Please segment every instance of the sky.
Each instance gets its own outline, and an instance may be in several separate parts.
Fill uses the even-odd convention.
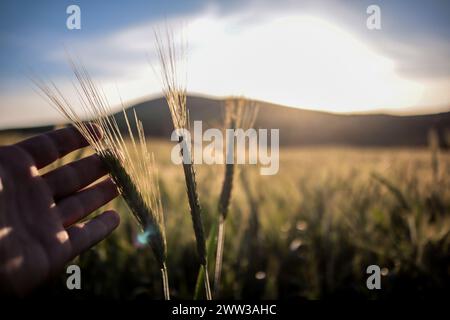
[[[73,77],[67,62],[67,51],[79,58],[86,67],[95,81],[101,86],[113,107],[119,106],[120,98],[128,104],[161,94],[161,85],[156,72],[158,65],[155,49],[154,30],[169,27],[187,41],[187,87],[189,92],[220,97],[238,95],[295,107],[334,112],[384,112],[394,114],[409,114],[432,113],[450,110],[450,1],[442,0],[419,1],[409,0],[365,0],[329,1],[249,0],[210,1],[190,0],[166,1],[73,1],[48,1],[2,0],[0,4],[0,128],[40,125],[61,121],[60,117],[38,93],[29,76],[36,75],[54,83],[71,99],[75,99],[72,81]],[[78,4],[81,14],[81,30],[69,30],[65,24],[69,16],[66,12],[67,6]],[[369,16],[367,9],[371,4],[380,7],[380,30],[369,30],[366,23]]]

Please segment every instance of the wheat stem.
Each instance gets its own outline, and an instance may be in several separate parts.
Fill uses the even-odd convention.
[[[203,264],[202,266],[204,270],[204,281],[206,297],[207,300],[212,300],[212,296],[210,286],[209,276],[207,262],[204,266]]]
[[[165,300],[170,300],[170,294],[169,285],[167,268],[165,263],[164,263],[162,268],[161,268],[163,287],[163,289]]]
[[[225,220],[223,216],[219,216],[219,222],[217,240],[216,259],[215,263],[214,286],[214,296],[218,297],[220,293],[220,284],[222,268],[223,255],[225,227]]]

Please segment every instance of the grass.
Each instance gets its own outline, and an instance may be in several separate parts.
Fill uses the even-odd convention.
[[[450,153],[441,151],[437,156],[439,163],[436,181],[434,175],[430,151],[426,149],[376,148],[308,147],[308,148],[280,148],[280,172],[274,176],[260,176],[257,166],[247,166],[241,169],[240,179],[235,179],[230,209],[233,218],[227,221],[221,288],[221,298],[228,299],[252,298],[257,299],[375,299],[435,297],[449,297],[450,235]],[[135,239],[140,231],[132,218],[127,215],[128,209],[123,199],[117,199],[102,209],[115,209],[122,214],[122,222],[117,231],[100,244],[80,256],[75,262],[81,266],[83,289],[81,293],[65,290],[66,275],[47,289],[48,295],[76,297],[82,299],[91,297],[159,299],[164,297],[158,280],[160,269],[154,255]],[[180,172],[180,168],[169,160],[173,144],[167,141],[151,139],[148,144],[160,173],[159,180],[162,201],[168,218],[165,222],[168,248],[167,265],[171,280],[171,298],[176,299],[191,299],[195,286],[195,275],[198,270],[195,255],[195,240],[189,215],[185,215],[187,198],[184,178]],[[205,230],[210,230],[217,219],[217,206],[222,184],[223,166],[198,165],[197,170],[198,193],[202,201]],[[381,282],[382,289],[371,291],[366,288],[366,267],[374,263],[385,269]],[[375,173],[387,180],[400,191],[410,209],[406,209],[389,187],[372,177]],[[0,136],[0,144],[11,143],[24,137]],[[63,159],[65,163],[72,160],[75,155],[70,155]]]

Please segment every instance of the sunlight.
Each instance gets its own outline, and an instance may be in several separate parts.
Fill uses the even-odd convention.
[[[0,240],[1,240],[7,236],[12,232],[12,228],[10,227],[2,227],[4,228],[0,228]]]
[[[62,230],[56,233],[56,238],[59,243],[62,244],[66,243],[69,239],[69,238],[68,234],[66,230]]]
[[[183,33],[188,44],[187,88],[190,93],[217,96],[242,95],[259,100],[302,108],[336,112],[387,111],[391,113],[402,113],[409,108],[417,110],[430,105],[448,105],[448,79],[439,80],[407,77],[398,73],[396,63],[345,29],[321,18],[299,14],[282,16],[278,18],[255,19],[250,13],[246,13],[223,16],[208,11],[195,16],[167,21],[154,21],[129,27],[100,38],[85,40],[72,44],[81,54],[88,70],[94,70],[92,76],[100,84],[112,107],[118,108],[122,101],[133,104],[142,99],[161,94],[160,80],[152,69],[157,57],[153,40],[155,27],[163,27],[168,22],[178,31],[186,27]],[[8,118],[0,118],[0,126],[25,125],[31,123],[62,122],[61,118],[31,89],[11,90],[3,96],[2,106],[8,113]],[[70,99],[77,99],[70,81],[67,77],[55,77],[54,81]],[[51,53],[49,59],[63,65],[67,64],[65,52],[61,49]],[[24,118],[25,113],[33,117]]]
[[[191,46],[189,70],[196,70],[189,74],[190,90],[217,95],[242,94],[258,99],[295,106],[332,111],[360,111],[385,107],[404,107],[416,104],[421,97],[423,89],[421,85],[398,75],[393,62],[377,53],[349,33],[324,20],[308,16],[291,16],[269,21],[233,28],[229,25],[239,26],[239,22],[221,21],[208,16],[198,19],[189,26],[189,38]]]

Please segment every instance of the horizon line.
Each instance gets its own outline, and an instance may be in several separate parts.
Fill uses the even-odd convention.
[[[387,108],[379,108],[370,110],[350,112],[329,111],[310,107],[301,107],[281,104],[276,102],[256,99],[242,95],[231,95],[219,96],[192,91],[187,93],[187,98],[198,98],[222,101],[234,97],[241,97],[245,99],[252,100],[258,103],[269,104],[277,107],[293,109],[324,114],[330,114],[340,116],[382,116],[401,117],[430,116],[450,113],[450,106],[416,107],[406,107],[393,112]],[[0,132],[5,131],[11,131],[47,127],[65,125],[63,121],[59,123],[51,122],[38,121],[33,124],[26,124],[22,126],[0,126]],[[143,103],[164,99],[164,95],[161,93],[155,93],[132,99],[127,102],[124,102],[123,108],[127,110]],[[112,115],[121,111],[122,107],[121,105],[111,106]],[[420,109],[427,109],[427,108],[432,110],[416,111],[411,112],[411,110]]]

